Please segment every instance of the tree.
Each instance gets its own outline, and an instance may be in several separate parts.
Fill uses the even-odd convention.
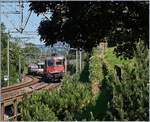
[[[22,49],[22,52],[24,56],[24,59],[26,56],[26,60],[31,59],[29,58],[34,59],[37,61],[37,58],[38,60],[40,53],[41,55],[41,51],[38,47],[37,48],[35,44],[31,43],[28,43],[24,46],[26,47]],[[25,62],[28,63],[30,62]]]
[[[10,74],[9,79],[10,85],[16,83],[18,78],[20,77],[18,76],[19,70],[19,54],[22,60],[23,55],[17,39],[16,39],[13,41],[11,41],[11,35],[8,33],[7,33],[5,29],[6,29],[4,24],[2,22],[1,24],[1,28],[0,32],[1,32],[2,52],[2,66],[1,64],[2,68],[2,86],[6,86],[6,82],[4,80],[4,75],[7,75],[7,48],[8,40],[10,44],[9,45],[9,66],[10,71],[9,76]],[[23,71],[24,66],[24,62],[25,61],[21,60],[22,69]]]
[[[137,42],[139,37],[146,41],[144,42],[148,47],[148,2],[128,2],[130,1],[122,2],[83,2],[79,2],[65,1],[61,2],[61,1],[54,2],[48,1],[50,2],[39,2],[31,1],[30,4],[30,10],[33,10],[38,15],[50,11],[52,15],[48,20],[42,20],[38,29],[42,41],[44,41],[46,45],[54,44],[59,40],[65,41],[71,45],[71,47],[83,48],[87,51],[91,51],[94,46],[98,45],[101,40],[105,37],[109,37],[108,42],[110,46],[119,46],[115,50],[118,56],[122,55],[126,57],[132,58],[133,54],[133,50],[135,47],[135,42]]]

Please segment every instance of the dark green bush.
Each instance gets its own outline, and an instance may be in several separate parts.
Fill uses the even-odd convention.
[[[80,81],[85,83],[89,83],[90,82],[89,75],[89,62],[86,62],[82,71],[80,75]]]
[[[76,66],[74,64],[71,64],[67,65],[67,71],[71,74],[69,75],[74,75],[72,74],[76,73]]]

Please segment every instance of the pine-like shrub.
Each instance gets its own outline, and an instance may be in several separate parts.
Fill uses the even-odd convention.
[[[40,92],[42,93],[38,92],[38,94],[36,91],[31,97],[27,97],[27,96],[24,97],[23,102],[20,103],[19,106],[21,114],[21,120],[26,121],[43,121],[58,120],[55,114],[52,110],[52,109],[48,107],[48,105],[43,103],[42,99],[42,95],[44,95],[44,92]]]
[[[63,79],[61,88],[50,92],[46,90],[46,91],[39,92],[35,93],[30,97],[25,99],[22,103],[21,106],[22,120],[31,120],[38,121],[43,120],[43,121],[62,120],[60,121],[67,120],[76,120],[76,114],[83,108],[88,104],[90,103],[91,99],[91,94],[90,87],[86,84],[79,82],[79,75],[75,75],[71,76],[67,74],[66,74],[64,78]]]
[[[92,56],[90,57],[89,68],[90,75],[89,76],[91,82],[98,82],[98,84],[101,78],[102,80],[101,70],[100,55],[100,50],[97,48],[93,48],[92,52]]]
[[[91,82],[92,92],[94,96],[99,92],[99,85],[101,85],[101,82],[103,78],[102,67],[102,62],[100,58],[100,49],[98,48],[93,48],[92,52],[92,56],[90,57],[89,66],[89,78]]]
[[[109,96],[111,96],[109,102],[108,100],[107,109],[105,115],[103,118],[103,120],[128,120],[132,121],[139,120],[143,121],[144,120],[148,120],[149,113],[148,109],[149,107],[148,100],[149,102],[148,96],[149,98],[148,85],[148,49],[143,46],[145,45],[141,42],[140,41],[137,45],[136,51],[135,52],[134,63],[126,65],[122,68],[122,80],[120,81],[114,80],[114,76],[113,73],[109,72],[105,81],[105,85],[107,82],[107,88],[109,88],[110,89],[108,97]]]
[[[144,46],[143,42],[139,42],[137,45],[134,58],[132,63],[123,65],[121,69],[121,80],[115,78],[114,70],[107,65],[107,63],[103,63],[102,68],[104,78],[102,81],[102,86],[98,96],[97,97],[96,101],[89,105],[81,111],[82,120],[98,120],[103,121],[101,120],[109,121],[113,121],[134,120],[147,121],[149,116],[149,106],[148,102],[149,102],[148,96],[149,98],[148,85],[148,49],[144,47]]]

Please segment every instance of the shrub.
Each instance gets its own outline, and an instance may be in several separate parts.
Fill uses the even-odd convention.
[[[80,81],[85,83],[89,83],[90,82],[89,77],[89,62],[85,62],[84,68],[83,69],[80,75]]]
[[[88,84],[84,84],[78,81],[79,79],[79,75],[75,75],[71,76],[67,74],[66,74],[64,78],[63,77],[62,85],[60,89],[56,90],[50,92],[46,90],[46,91],[39,92],[35,93],[30,97],[23,101],[21,105],[22,111],[22,120],[35,120],[33,121],[41,120],[45,121],[46,120],[50,121],[51,120],[73,120],[77,119],[75,117],[78,112],[90,102],[91,97],[90,86],[89,88]]]
[[[93,48],[92,53],[92,55],[89,62],[89,78],[91,82],[92,88],[93,97],[95,97],[99,91],[99,85],[101,85],[101,82],[103,78],[102,67],[102,60],[100,58],[100,49],[98,48]]]
[[[149,113],[148,109],[149,109],[148,99],[149,95],[148,88],[148,49],[144,47],[143,42],[142,44],[141,42],[137,44],[137,48],[136,48],[134,60],[136,62],[132,62],[132,64],[127,64],[122,67],[122,80],[118,80],[114,77],[114,73],[111,67],[110,69],[107,64],[103,64],[102,70],[103,70],[104,79],[102,81],[102,86],[98,96],[96,100],[93,104],[90,104],[83,109],[82,108],[81,115],[84,120],[100,120],[100,121],[104,120],[108,121],[121,120],[131,120],[129,121],[142,120],[148,120]]]
[[[67,69],[68,72],[69,70],[70,75],[74,75],[72,74],[76,73],[76,66],[73,64],[68,64]]]
[[[48,105],[43,103],[42,100],[42,96],[40,95],[44,95],[43,93],[45,92],[38,93],[40,92],[36,93],[36,92],[30,97],[24,97],[24,99],[22,103],[21,103],[19,107],[20,107],[21,115],[21,120],[28,121],[40,121],[44,120],[47,121],[54,120],[58,120],[51,108],[48,107]]]
[[[107,87],[111,89],[108,96],[110,96],[113,98],[109,100],[108,104],[108,108],[104,118],[103,119],[108,121],[109,120],[134,120],[148,120],[148,115],[149,117],[148,111],[149,113],[148,108],[149,104],[148,103],[148,95],[149,97],[148,88],[148,84],[147,86],[148,80],[148,52],[147,48],[145,48],[143,43],[141,42],[137,44],[137,47],[135,53],[135,63],[133,64],[124,65],[124,66],[122,69],[122,79],[123,80],[119,81],[113,79],[109,80],[108,79],[104,82],[108,82]],[[107,76],[107,77],[111,77],[115,76],[113,74],[109,72]]]
[[[90,74],[89,77],[91,82],[98,82],[98,84],[101,78],[102,80],[101,68],[100,55],[99,57],[100,53],[100,50],[97,48],[93,48],[92,55],[90,59],[89,66],[89,70]]]

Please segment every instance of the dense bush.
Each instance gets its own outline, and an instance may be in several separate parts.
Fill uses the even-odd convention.
[[[57,90],[51,91],[53,92],[45,91],[35,93],[30,97],[26,98],[26,100],[22,102],[21,106],[21,111],[22,115],[21,116],[22,120],[34,120],[38,121],[42,120],[44,121],[49,120],[76,120],[75,116],[77,115],[79,111],[89,103],[91,99],[91,95],[90,88],[88,85],[89,84],[83,84],[78,81],[79,79],[79,75],[75,75],[71,76],[70,75],[66,75],[63,80],[63,82],[61,88]]]
[[[99,54],[100,56],[100,50],[97,48],[93,48],[92,53],[92,55],[90,59],[89,66],[89,71],[90,73],[89,77],[91,82],[98,82],[98,84],[100,80],[102,75],[101,74],[100,70],[101,70],[100,58]]]
[[[91,83],[92,91],[92,92],[94,96],[99,92],[99,85],[101,85],[101,82],[103,78],[102,67],[102,60],[100,58],[100,49],[98,48],[93,48],[92,52],[92,56],[90,57],[89,66],[89,78]]]
[[[84,65],[84,67],[81,73],[80,74],[80,81],[85,83],[89,83],[90,82],[89,75],[89,62],[86,61]]]
[[[144,47],[143,43],[138,43],[137,46],[135,53],[135,56],[132,63],[128,64],[126,64],[121,68],[122,72],[121,76],[121,80],[117,79],[114,73],[114,70],[111,69],[113,68],[108,66],[111,66],[104,63],[103,62],[102,69],[102,70],[104,78],[102,81],[102,86],[98,96],[95,101],[87,106],[83,109],[81,110],[80,115],[80,120],[98,120],[103,121],[101,120],[109,121],[120,120],[118,121],[128,120],[132,121],[139,120],[146,120],[147,122],[149,115],[149,110],[148,112],[149,107],[148,100],[149,102],[148,96],[149,98],[148,85],[148,49]]]
[[[107,100],[106,111],[103,112],[103,116],[99,117],[96,114],[95,116],[99,118],[97,119],[104,120],[130,120],[148,120],[149,113],[148,108],[149,104],[148,103],[148,95],[149,97],[148,88],[148,49],[144,47],[143,43],[138,43],[137,46],[135,53],[134,63],[126,65],[123,66],[122,71],[122,80],[116,80],[114,77],[114,73],[109,70],[109,68],[108,67],[108,72],[104,79],[103,84],[102,91],[106,90],[108,95],[102,98]],[[98,98],[97,106],[101,104],[103,102],[99,99]],[[101,92],[100,95],[101,96],[103,92]]]
[[[73,64],[68,64],[67,67],[67,72],[71,73],[69,74],[72,75],[75,73],[76,73],[76,66]]]
[[[46,120],[44,121],[54,120],[58,120],[56,116],[55,117],[55,113],[47,106],[49,105],[44,104],[42,101],[42,95],[44,94],[40,93],[35,93],[30,97],[32,98],[25,98],[23,102],[20,104],[21,110],[21,120],[28,121],[41,121]]]

